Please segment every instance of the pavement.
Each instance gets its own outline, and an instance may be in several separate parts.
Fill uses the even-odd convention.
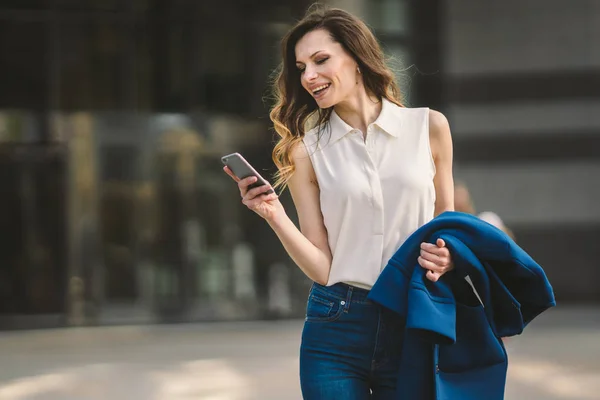
[[[79,400],[112,399],[173,400],[196,399],[219,400],[288,400],[301,399],[298,378],[298,351],[302,321],[287,321],[183,324],[177,325],[127,326],[0,332],[0,400]],[[600,399],[600,307],[560,307],[547,311],[528,326],[523,334],[507,341],[509,356],[509,373],[505,398],[509,400],[583,400]]]

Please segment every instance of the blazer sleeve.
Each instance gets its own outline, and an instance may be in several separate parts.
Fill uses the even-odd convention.
[[[426,270],[419,266],[415,266],[408,291],[408,310],[406,320],[406,329],[410,330],[422,339],[435,344],[454,344],[456,340],[456,303],[450,286],[444,278],[433,283],[426,278]]]

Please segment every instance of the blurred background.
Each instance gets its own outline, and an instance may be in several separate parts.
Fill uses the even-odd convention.
[[[0,0],[0,233],[0,349],[11,356],[0,363],[0,399],[131,398],[298,399],[296,362],[297,344],[310,282],[292,263],[268,225],[241,204],[236,185],[221,170],[220,156],[240,151],[266,178],[275,172],[270,156],[275,137],[267,114],[272,103],[268,86],[279,61],[279,40],[313,1],[303,0]],[[507,346],[519,348],[521,379],[511,380],[514,399],[600,398],[597,334],[600,323],[600,65],[600,1],[508,0],[500,2],[433,0],[333,0],[325,2],[357,14],[373,28],[397,73],[407,107],[427,106],[445,112],[453,131],[458,206],[499,223],[545,268],[560,306],[544,315],[535,336],[513,338]],[[239,394],[222,394],[210,384],[192,393],[149,390],[138,396],[92,392],[66,394],[55,388],[76,379],[64,370],[79,365],[80,379],[112,379],[136,368],[120,365],[119,351],[145,366],[172,356],[192,378],[222,371],[224,387],[241,387]],[[568,378],[567,388],[548,390],[549,371]],[[262,378],[279,376],[280,393],[264,387]],[[226,354],[241,355],[247,364],[229,364]],[[288,193],[281,198],[289,214],[295,217]],[[31,391],[41,378],[50,393]],[[579,351],[557,351],[572,343]],[[131,382],[149,378],[140,371]]]

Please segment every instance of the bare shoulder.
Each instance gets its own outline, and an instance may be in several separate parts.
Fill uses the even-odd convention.
[[[295,181],[315,183],[316,185],[316,177],[308,151],[306,146],[303,141],[299,141],[290,149],[292,158],[295,166],[295,172],[292,176],[290,182]],[[295,175],[298,179],[294,179]]]
[[[429,109],[429,129],[430,141],[434,155],[434,156],[451,150],[452,146],[452,141],[449,123],[445,115],[437,110]]]
[[[430,135],[438,137],[446,135],[450,135],[450,128],[448,120],[444,114],[436,110],[430,109],[429,112],[429,123]]]
[[[304,141],[297,141],[291,149],[291,154],[294,161],[302,161],[309,157],[308,152],[306,146],[303,142]]]

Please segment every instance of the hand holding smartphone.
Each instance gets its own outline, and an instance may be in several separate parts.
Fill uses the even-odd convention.
[[[277,195],[265,179],[238,153],[234,153],[222,157],[222,161],[226,168],[224,168],[225,172],[237,181],[242,199],[242,203],[265,219],[270,221],[285,213],[281,204],[278,200]]]
[[[268,184],[266,180],[244,159],[242,155],[236,152],[222,157],[221,158],[222,163],[229,168],[229,170],[235,174],[240,180],[248,177],[253,176],[257,178],[256,182],[248,186],[248,190]],[[269,191],[265,192],[265,194],[270,194],[275,192],[271,188]]]

